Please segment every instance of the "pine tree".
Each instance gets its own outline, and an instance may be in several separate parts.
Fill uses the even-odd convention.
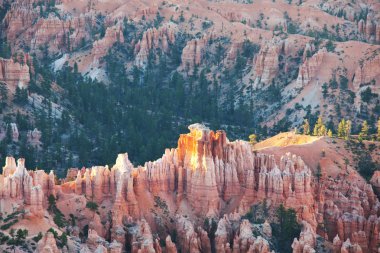
[[[26,89],[20,88],[17,85],[15,92],[14,99],[12,100],[16,103],[20,105],[25,105],[28,101],[28,94]]]
[[[216,48],[216,52],[215,56],[218,67],[220,66],[220,63],[224,58],[223,59],[224,49],[221,43],[218,43],[217,47]]]
[[[380,117],[379,120],[377,122],[377,129],[378,127],[377,132],[377,140],[380,141]]]
[[[326,99],[328,92],[328,86],[326,82],[322,85],[322,88],[323,98]]]
[[[367,139],[368,135],[368,130],[369,130],[367,121],[364,121],[362,127],[361,132],[359,134],[359,141],[361,141]]]
[[[345,139],[347,140],[349,139],[351,134],[351,130],[352,124],[350,120],[348,120],[346,121],[345,132]]]
[[[320,163],[318,163],[317,168],[316,176],[318,180],[318,182],[319,182],[322,175],[322,171],[321,168]]]
[[[10,59],[12,54],[11,52],[11,48],[9,44],[5,41],[0,41],[0,57],[7,59]]]
[[[304,120],[303,129],[303,134],[305,135],[309,135],[310,133],[310,125],[307,119]]]
[[[250,135],[249,136],[249,142],[251,145],[252,146],[256,144],[257,142],[257,135],[256,134],[252,134]]]
[[[338,137],[340,138],[344,138],[346,135],[346,123],[345,119],[342,119],[338,125]]]
[[[319,136],[326,136],[327,134],[327,129],[323,123],[319,130]]]
[[[2,110],[6,107],[8,98],[8,90],[5,84],[1,83],[0,84],[0,113],[2,113]]]
[[[77,74],[78,72],[78,65],[76,61],[74,64],[74,73]]]
[[[331,129],[329,129],[327,134],[329,138],[330,136],[330,138],[333,137],[333,133],[332,133]]]
[[[314,126],[313,134],[314,136],[318,136],[319,128],[317,124]]]
[[[278,243],[279,247],[283,250],[280,251],[286,253],[288,252],[292,252],[291,244],[294,236],[296,236],[300,233],[301,229],[301,225],[297,223],[297,218],[295,209],[287,209],[281,204],[277,209],[276,213],[277,215],[277,223],[273,223],[270,225],[274,228],[273,231],[273,235],[278,238],[279,238]]]
[[[179,17],[179,22],[184,22],[185,20],[183,13],[183,11],[181,11],[181,13]]]
[[[6,135],[4,140],[6,144],[8,144],[12,142],[13,140],[12,128],[10,124],[7,125]]]
[[[313,135],[318,136],[323,136],[327,135],[327,130],[324,124],[321,116],[320,116],[317,121],[317,122],[314,127],[313,134]]]

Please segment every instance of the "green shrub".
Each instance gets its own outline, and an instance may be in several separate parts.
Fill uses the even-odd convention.
[[[17,218],[16,220],[13,220],[10,222],[1,226],[0,229],[2,230],[6,230],[10,228],[12,226],[18,222]]]
[[[65,226],[65,222],[64,217],[62,214],[63,213],[56,213],[56,215],[55,215],[53,220],[54,220],[55,223],[58,227],[63,228]]]
[[[357,167],[359,172],[365,179],[370,180],[374,172],[378,166],[372,159],[372,157],[368,154],[364,153],[359,156],[358,166],[357,164]]]
[[[87,201],[86,208],[87,208],[93,211],[97,211],[98,209],[98,204],[94,202],[89,201],[88,203]]]
[[[33,237],[32,239],[36,242],[37,242],[42,239],[43,235],[42,232],[39,232],[38,235]]]

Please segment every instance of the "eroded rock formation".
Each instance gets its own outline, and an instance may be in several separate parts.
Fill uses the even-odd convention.
[[[316,77],[318,72],[320,69],[323,62],[324,57],[327,52],[325,48],[323,48],[309,58],[306,58],[304,62],[300,67],[299,69],[299,73],[297,79],[297,88],[301,88],[305,86]]]
[[[49,232],[45,234],[45,235],[38,243],[36,253],[61,253],[62,251],[58,249],[53,233]]]
[[[27,133],[27,139],[28,143],[35,147],[39,147],[41,144],[41,131],[39,131],[36,127],[33,131],[31,130],[30,129]]]
[[[67,14],[65,19],[57,15],[52,14],[41,17],[42,13],[47,12],[46,8],[48,1],[40,1],[41,5],[37,5],[36,1],[14,1],[6,15],[3,22],[4,30],[7,36],[7,41],[17,41],[20,43],[28,45],[29,48],[33,50],[38,50],[39,48],[48,46],[47,50],[51,52],[59,52],[63,49],[68,51],[81,46],[83,40],[88,40],[90,36],[89,31],[87,26],[95,24],[95,18],[91,12],[74,17]]]
[[[137,65],[143,67],[147,63],[149,54],[154,49],[160,49],[165,53],[169,53],[169,45],[175,43],[175,26],[170,25],[163,27],[158,28],[160,29],[151,28],[144,32],[142,38],[135,46],[135,52],[136,56],[135,61]]]
[[[380,30],[379,17],[377,12],[371,11],[367,14],[367,15],[365,20],[361,19],[358,23],[358,32],[363,35],[363,36],[367,41],[375,43],[380,43]]]
[[[335,241],[337,245],[341,242],[345,242],[349,240],[345,245],[356,244],[365,252],[376,252],[379,241],[379,227],[380,229],[379,212],[380,204],[370,185],[365,183],[352,183],[348,180],[343,179],[334,181],[331,179],[326,182],[326,186],[323,190],[324,198],[319,204],[319,212],[322,212],[325,220],[325,225],[328,232],[328,238]]]
[[[371,82],[378,80],[379,76],[380,60],[380,55],[376,55],[374,56],[369,58],[360,65],[358,67],[355,72],[353,83],[355,90],[359,90],[362,86],[366,86],[371,85]]]
[[[22,61],[16,61],[13,59],[6,59],[0,58],[0,82],[4,82],[15,87],[17,86],[21,88],[26,88],[28,85],[30,81],[30,76],[28,63],[29,59],[28,55],[25,54]]]
[[[47,196],[51,194],[55,195],[54,185],[55,187],[54,176],[52,172],[48,175],[43,170],[31,171],[27,171],[25,167],[25,163],[24,159],[19,159],[16,168],[14,158],[7,158],[6,164],[3,168],[3,173],[0,177],[0,196],[10,205],[2,206],[3,212],[11,213],[16,205],[23,205],[24,200],[31,214],[39,217],[43,216],[45,210],[44,205]]]
[[[117,42],[123,43],[124,42],[124,38],[123,33],[121,26],[117,25],[115,25],[115,26],[107,28],[105,34],[103,38],[94,42],[93,47],[91,53],[93,57],[94,61],[97,61],[108,53],[108,50]]]
[[[185,47],[182,52],[181,61],[182,61],[181,65],[184,70],[189,71],[193,70],[195,66],[199,65],[202,61],[207,45],[209,39],[208,35],[204,37],[199,39],[195,39],[188,41]]]
[[[27,171],[23,159],[19,159],[17,166],[13,158],[7,158],[0,180],[1,211],[11,210],[15,204],[28,210],[31,216],[42,218],[47,206],[47,197],[52,194],[57,197],[57,201],[71,201],[61,205],[66,215],[77,213],[81,221],[72,230],[72,236],[79,236],[77,230],[87,224],[89,229],[87,243],[83,250],[121,252],[129,248],[134,252],[211,252],[213,247],[218,252],[268,252],[272,250],[267,239],[272,237],[271,227],[267,221],[262,226],[262,236],[254,236],[252,224],[241,218],[241,214],[245,214],[253,204],[266,201],[272,208],[281,204],[295,209],[303,227],[300,237],[292,242],[293,252],[316,252],[316,236],[322,226],[325,230],[323,237],[333,242],[335,252],[361,252],[376,252],[378,248],[380,223],[379,212],[380,204],[370,185],[363,182],[353,183],[345,179],[326,179],[318,185],[319,195],[315,195],[316,190],[311,170],[301,158],[287,153],[276,162],[274,155],[253,152],[250,145],[243,141],[229,142],[224,131],[212,131],[203,125],[195,124],[189,127],[190,133],[181,135],[178,141],[178,147],[174,149],[167,149],[160,159],[135,168],[129,160],[127,154],[120,154],[111,169],[106,166],[69,170],[67,179],[62,181],[62,185],[55,185],[54,173],[47,174],[42,171]],[[202,222],[194,223],[192,215],[217,223],[213,232],[201,226]],[[99,207],[97,212],[91,212],[85,208],[87,202],[96,202]],[[159,242],[160,238],[166,241],[165,248]],[[171,231],[175,231],[176,239],[172,240]],[[157,215],[160,209],[165,216]],[[169,220],[166,224],[163,217]]]
[[[373,186],[374,190],[378,197],[380,196],[380,171],[375,171],[375,172],[372,177],[370,181],[371,185]]]
[[[303,227],[299,239],[295,238],[292,245],[293,251],[293,253],[315,253],[316,239],[316,235],[311,225],[304,221],[303,220],[302,225]]]
[[[270,84],[271,82],[278,73],[279,69],[279,56],[283,50],[284,41],[276,39],[273,39],[262,47],[257,56],[254,60],[254,71],[255,73],[254,88],[261,88],[266,85]]]

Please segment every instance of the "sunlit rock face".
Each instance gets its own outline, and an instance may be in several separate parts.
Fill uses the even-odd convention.
[[[198,212],[211,215],[216,214],[220,204],[218,187],[217,185],[219,177],[214,158],[217,159],[222,158],[222,154],[220,148],[226,140],[225,134],[221,132],[215,133],[211,131],[203,125],[195,124],[189,127],[191,133],[181,136],[178,142],[178,155],[179,165],[185,169],[186,175],[185,187],[187,196],[191,204]]]
[[[253,153],[249,144],[243,141],[229,142],[224,131],[215,132],[200,124],[194,124],[189,127],[190,133],[181,135],[178,141],[178,149],[167,150],[162,158],[154,162],[146,163],[148,187],[154,194],[161,190],[168,191],[175,191],[179,199],[185,196],[198,215],[216,216],[232,198],[243,197],[240,206],[242,212],[246,211],[253,202],[269,198],[274,202],[282,203],[287,202],[292,206],[312,205],[313,199],[311,188],[311,171],[299,157],[288,154],[282,158],[280,166],[276,165],[274,157],[266,155]]]

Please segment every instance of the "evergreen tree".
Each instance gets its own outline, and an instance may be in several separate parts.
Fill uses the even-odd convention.
[[[249,143],[252,145],[250,146],[254,146],[257,142],[257,135],[256,134],[252,134],[250,135],[249,136]]]
[[[328,52],[333,52],[335,49],[335,45],[331,40],[328,40],[327,44],[326,42],[326,48]]]
[[[324,84],[323,82],[322,89],[323,98],[326,99],[328,92],[328,86],[326,82]]]
[[[377,122],[377,140],[380,141],[380,117],[379,120]]]
[[[326,136],[327,134],[327,129],[325,125],[323,124],[320,128],[319,132],[319,136]]]
[[[314,124],[313,134],[314,136],[318,136],[320,126],[319,121],[320,118],[318,118],[318,119],[315,125]]]
[[[346,123],[345,119],[342,119],[338,125],[338,137],[341,138],[345,138],[346,136]]]
[[[12,54],[11,52],[11,48],[9,44],[7,42],[0,39],[0,57],[7,59],[11,58]]]
[[[12,132],[12,128],[10,124],[7,125],[6,135],[4,140],[6,144],[8,144],[13,142]]]
[[[215,58],[219,68],[220,65],[220,63],[224,58],[224,49],[221,43],[218,43],[217,47],[216,48]]]
[[[348,80],[345,76],[341,75],[340,76],[340,86],[342,90],[347,90],[348,88]]]
[[[292,251],[291,245],[295,237],[299,236],[301,230],[301,226],[297,222],[297,218],[295,209],[287,209],[281,204],[277,209],[277,223],[271,223],[272,227],[274,236],[278,239],[279,248],[281,248],[281,252],[287,253],[291,253]]]
[[[303,129],[303,134],[305,135],[309,135],[310,133],[310,125],[308,120],[306,119],[304,120]]]
[[[76,61],[74,64],[74,74],[77,74],[78,72],[78,65]]]
[[[331,129],[329,129],[327,134],[329,138],[330,136],[330,138],[333,137],[333,133],[332,133]]]
[[[6,85],[4,83],[0,83],[0,112],[1,114],[4,108],[5,110],[5,108],[7,104],[8,95],[8,91]]]
[[[327,134],[327,129],[323,122],[322,117],[320,116],[317,121],[317,122],[314,127],[313,134],[313,135],[318,136],[326,136]]]
[[[98,204],[94,202],[90,201],[86,203],[86,208],[87,208],[93,211],[94,212],[98,210]]]
[[[62,247],[66,245],[67,245],[67,239],[68,241],[67,237],[67,234],[64,232],[63,232],[60,237],[60,242],[61,240],[60,246],[62,246]]]
[[[350,120],[348,120],[346,121],[345,132],[345,138],[347,141],[350,137],[351,133],[352,124]]]
[[[322,171],[321,168],[320,163],[318,163],[317,168],[316,176],[318,180],[318,182],[319,182],[322,175]]]
[[[28,99],[28,94],[26,89],[19,88],[17,85],[15,92],[14,98],[13,101],[18,104],[21,105],[25,105],[27,103]]]
[[[242,80],[243,74],[243,70],[246,65],[246,58],[242,56],[242,54],[238,50],[235,66],[235,72],[241,82]]]
[[[362,125],[362,128],[360,133],[359,134],[359,141],[360,141],[364,140],[368,138],[368,131],[369,129],[367,121],[364,121]]]
[[[179,17],[179,22],[184,22],[185,20],[183,13],[183,11],[181,11],[181,13]]]

